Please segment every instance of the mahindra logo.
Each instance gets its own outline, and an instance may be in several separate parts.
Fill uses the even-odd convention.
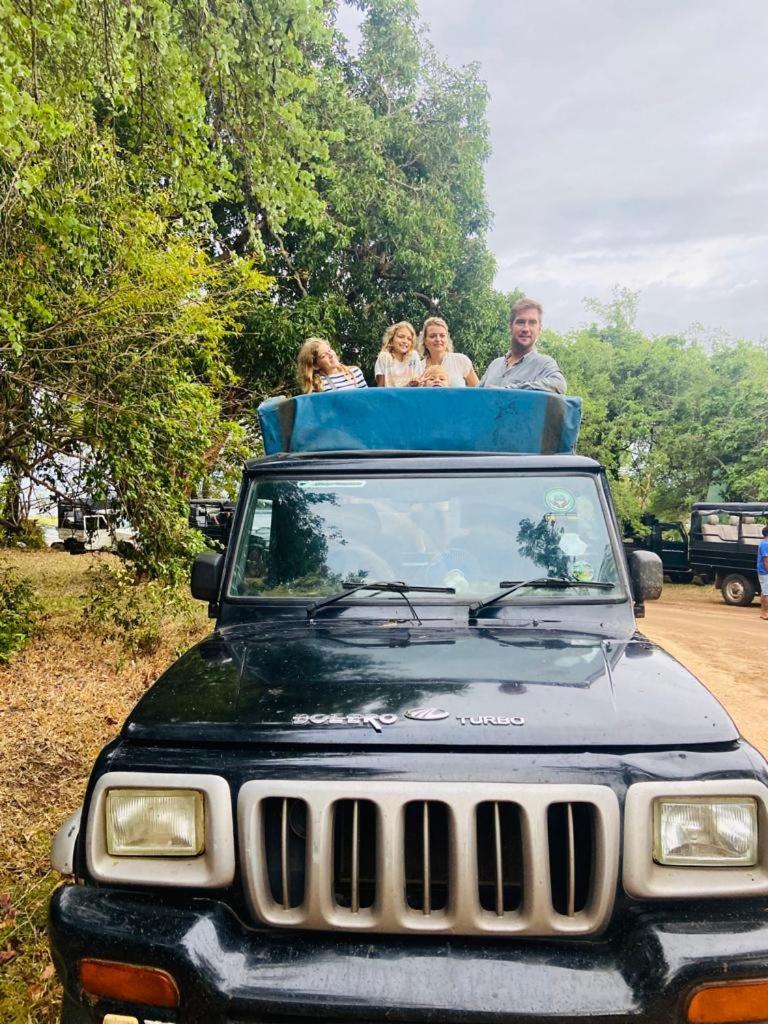
[[[436,721],[443,720],[449,717],[449,713],[443,709],[431,707],[418,708],[405,711],[404,716],[409,719],[424,721]]]

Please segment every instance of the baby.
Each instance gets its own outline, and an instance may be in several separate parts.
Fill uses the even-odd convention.
[[[425,371],[420,382],[420,387],[450,387],[450,378],[448,372],[440,366],[432,366]]]

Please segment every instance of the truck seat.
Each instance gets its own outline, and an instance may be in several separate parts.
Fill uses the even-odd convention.
[[[729,524],[720,526],[720,536],[723,541],[732,542],[736,542],[738,539],[739,527],[739,517],[734,515],[729,517]]]
[[[706,517],[706,521],[702,525],[702,535],[705,540],[716,541],[720,541],[720,531],[719,516],[712,514]]]

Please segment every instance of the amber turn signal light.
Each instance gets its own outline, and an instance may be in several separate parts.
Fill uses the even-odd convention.
[[[706,986],[695,992],[688,1005],[686,1019],[690,1024],[755,1024],[768,1020],[768,980],[736,982]]]
[[[173,977],[167,972],[157,968],[136,966],[124,963],[87,959],[79,961],[78,973],[81,986],[86,993],[92,996],[130,1002],[136,1002],[158,1007],[176,1007],[179,1003],[179,990]]]

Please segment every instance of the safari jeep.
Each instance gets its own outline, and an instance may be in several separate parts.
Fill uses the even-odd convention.
[[[68,883],[55,890],[50,909],[51,952],[64,986],[64,1024],[295,1024],[309,1020],[333,1024],[517,1024],[723,1022],[768,1021],[768,828],[765,760],[741,738],[726,712],[690,673],[636,631],[644,600],[660,596],[660,562],[650,551],[625,558],[605,476],[598,463],[572,454],[580,402],[536,393],[402,389],[309,396],[267,405],[262,418],[267,457],[247,463],[227,552],[199,555],[191,586],[217,619],[213,634],[178,660],[149,690],[96,761],[80,813],[63,826],[54,845],[54,864]]]

